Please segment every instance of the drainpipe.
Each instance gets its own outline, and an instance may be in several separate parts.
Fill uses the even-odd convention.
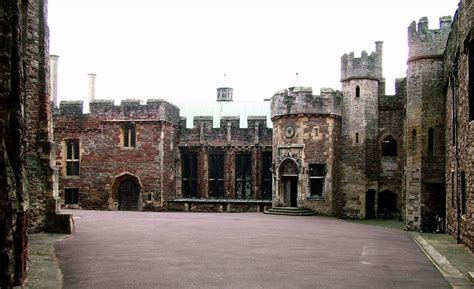
[[[455,182],[456,200],[457,198],[456,205],[457,224],[456,233],[456,237],[457,243],[461,243],[461,207],[459,187],[459,174],[458,170],[459,166],[459,146],[458,142],[457,121],[457,104],[456,89],[458,86],[458,66],[457,59],[455,59],[452,65],[450,74],[450,78],[452,93],[452,119],[453,129],[454,133],[453,140],[455,147],[455,161],[454,174],[456,178]],[[454,198],[454,191],[453,196]]]

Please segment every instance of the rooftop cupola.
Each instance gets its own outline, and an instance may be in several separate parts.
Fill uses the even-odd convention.
[[[224,102],[224,101],[228,102],[232,102],[233,100],[233,88],[229,87],[229,86],[227,83],[226,74],[224,74],[224,80],[223,84],[219,87],[217,89],[217,101],[220,102]]]

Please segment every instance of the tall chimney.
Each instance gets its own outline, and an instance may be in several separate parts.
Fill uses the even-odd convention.
[[[57,55],[50,55],[50,63],[49,61],[50,67],[50,99],[53,103],[54,108],[58,107],[57,94],[57,82],[58,60],[59,56]]]
[[[95,100],[95,82],[96,74],[92,73],[90,73],[88,74],[89,78],[89,102],[94,102]]]

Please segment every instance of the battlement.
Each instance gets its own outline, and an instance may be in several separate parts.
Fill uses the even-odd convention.
[[[213,127],[214,117],[210,116],[195,116],[193,119],[193,129],[199,129],[202,125],[206,130],[211,129],[225,129],[229,127],[229,124],[232,129],[247,129],[257,127],[267,128],[267,116],[247,116],[247,127],[241,127],[240,122],[242,117],[238,116],[222,116],[220,119],[219,127]],[[180,117],[179,125],[181,130],[186,128],[187,117]]]
[[[342,92],[329,88],[322,88],[320,91],[320,95],[313,95],[311,87],[292,87],[290,88],[281,90],[274,94],[271,101],[271,118],[287,115],[302,114],[315,114],[313,115],[322,114],[332,114],[341,115],[341,106]]]
[[[380,41],[375,42],[376,50],[369,55],[366,51],[362,51],[361,57],[355,58],[354,56],[354,52],[350,52],[349,54],[344,54],[341,58],[341,81],[344,81],[352,79],[358,79],[365,78],[379,80],[383,78],[383,68],[382,63],[383,47],[383,43],[384,42]]]
[[[408,62],[419,59],[434,58],[441,58],[444,52],[449,34],[451,30],[451,25],[452,21],[451,16],[444,16],[439,18],[439,29],[429,29],[429,23],[427,17],[422,17],[417,24],[414,20],[408,28],[408,45],[409,49],[408,54]]]
[[[119,106],[114,105],[114,100],[95,100],[90,103],[90,113],[85,115],[93,117],[97,117],[106,120],[118,119],[161,120],[170,122],[176,124],[179,122],[179,108],[163,99],[153,99],[147,100],[146,104],[142,104],[140,100],[135,100],[130,99],[126,100],[123,100]],[[59,111],[59,115],[67,116],[70,115],[72,116],[83,115],[83,101],[61,101]]]

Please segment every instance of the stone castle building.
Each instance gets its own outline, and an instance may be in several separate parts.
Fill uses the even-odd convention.
[[[90,74],[90,113],[83,113],[81,102],[62,102],[58,108],[50,109],[50,98],[56,106],[57,57],[49,57],[49,39],[47,23],[47,2],[42,0],[6,1],[0,3],[0,149],[0,288],[23,285],[26,276],[28,248],[27,231],[72,229],[71,216],[60,214],[60,206],[94,209],[127,210],[170,210],[234,212],[266,210],[280,206],[306,208],[321,214],[350,218],[401,217],[412,230],[435,230],[440,217],[448,232],[474,251],[474,183],[473,179],[474,147],[474,5],[472,0],[462,0],[453,19],[441,17],[439,29],[429,29],[426,17],[408,27],[408,70],[405,78],[396,80],[396,95],[386,95],[382,66],[383,42],[376,42],[375,51],[355,58],[352,52],[341,57],[341,90],[322,88],[318,96],[308,87],[295,86],[279,91],[268,101],[245,104],[233,101],[232,87],[217,88],[217,102],[200,106],[174,105],[164,100],[149,100],[145,105],[131,99],[116,106],[110,101],[94,100],[95,75]]]

